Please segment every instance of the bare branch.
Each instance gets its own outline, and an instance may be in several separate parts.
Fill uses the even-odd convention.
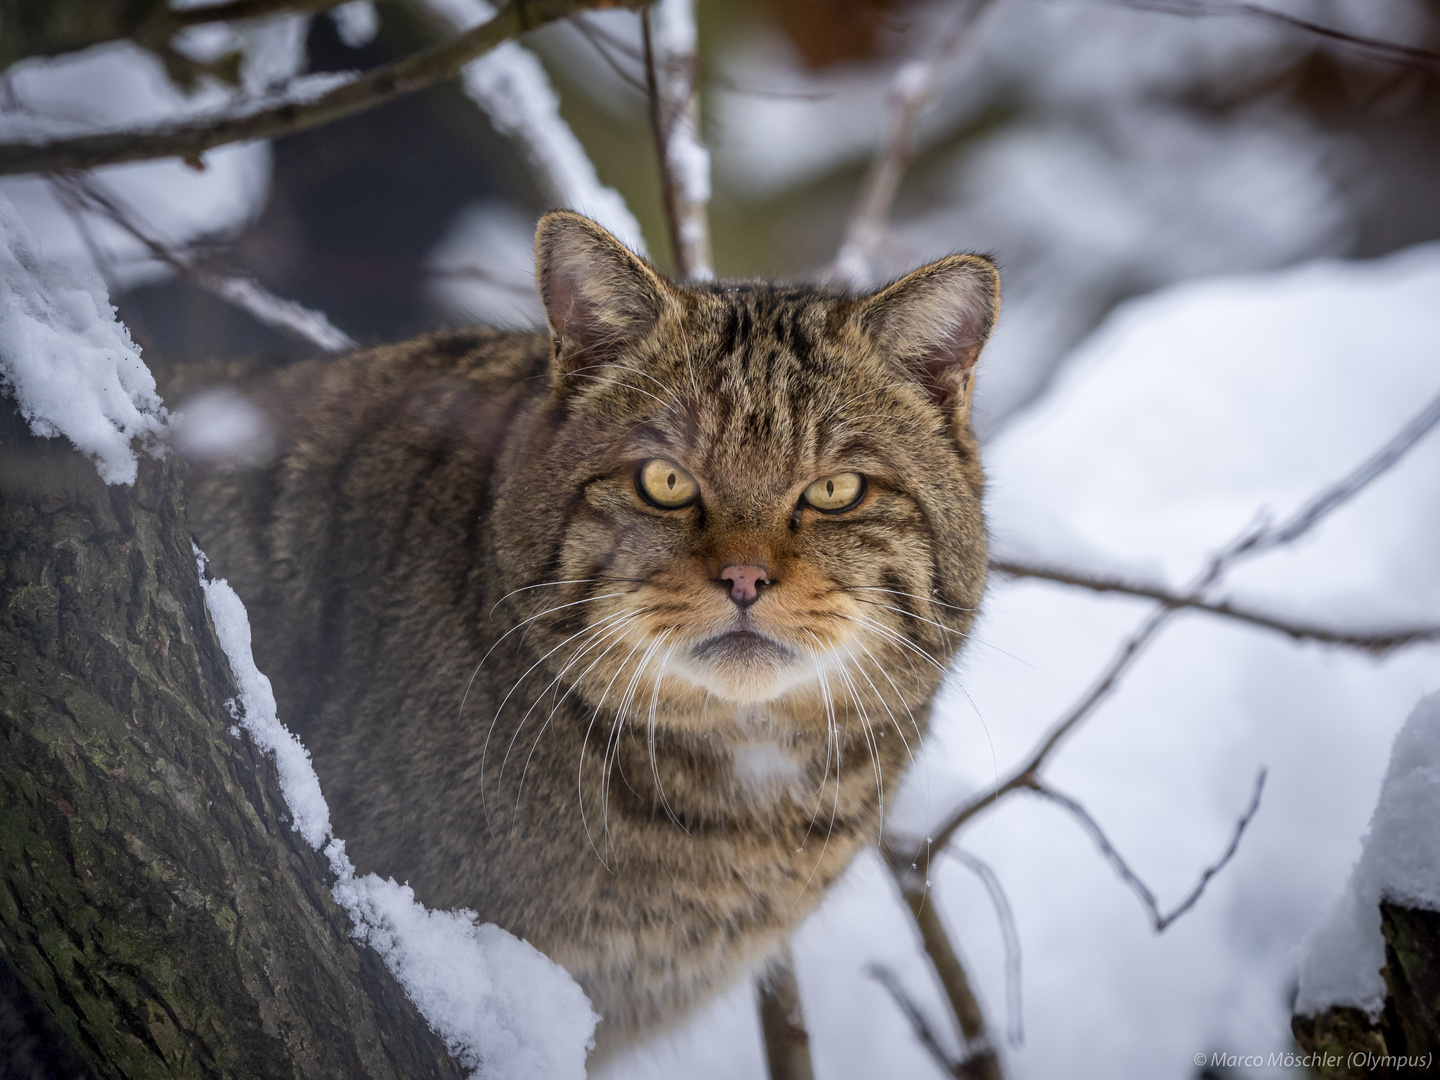
[[[1233,16],[1247,16],[1269,21],[1337,42],[1382,60],[1404,66],[1431,69],[1440,68],[1440,53],[1425,49],[1349,33],[1293,15],[1250,2],[1191,2],[1187,0],[1124,0],[1126,5],[1138,9],[1190,17]]]
[[[346,81],[311,100],[292,100],[244,114],[215,116],[139,130],[118,130],[39,143],[25,142],[0,144],[0,175],[89,169],[109,164],[174,156],[197,162],[203,152],[233,142],[272,138],[318,126],[454,77],[466,64],[492,47],[546,23],[591,8],[620,6],[637,7],[642,0],[512,0],[489,21],[440,45]]]
[[[788,944],[775,957],[770,971],[758,986],[762,1027],[766,1048],[770,1080],[813,1080],[813,1071],[809,1050],[809,1036],[805,1026],[802,1008],[794,973],[792,956]]]
[[[1066,714],[1052,726],[1024,762],[991,791],[971,799],[951,814],[929,843],[942,848],[965,823],[981,810],[1016,790],[1037,786],[1041,769],[1059,744],[1109,695],[1146,646],[1179,610],[1194,606],[1235,564],[1298,539],[1393,466],[1440,420],[1440,398],[1435,399],[1373,455],[1339,481],[1323,489],[1286,520],[1273,526],[1264,515],[1213,556],[1208,566],[1181,595],[1179,600],[1156,609],[1126,640],[1092,686]],[[895,852],[891,860],[909,861],[904,855]]]
[[[1155,930],[1160,933],[1194,906],[1211,879],[1222,870],[1236,853],[1242,835],[1258,811],[1267,773],[1262,767],[1257,776],[1253,794],[1248,807],[1236,824],[1229,843],[1219,859],[1204,870],[1193,889],[1168,913],[1162,913],[1154,893],[1131,869],[1106,836],[1100,826],[1079,802],[1039,782],[1029,786],[1032,791],[1066,809],[1090,835],[1120,877],[1135,893],[1147,910]]]
[[[1340,481],[1316,495],[1285,522],[1264,531],[1235,554],[1251,555],[1292,542],[1310,530],[1328,514],[1355,496],[1369,484],[1396,464],[1411,448],[1440,423],[1440,394],[1437,394],[1421,411],[1379,450]]]
[[[941,1070],[948,1075],[956,1078],[970,1075],[962,1071],[965,1067],[962,1062],[951,1058],[939,1041],[936,1033],[919,1007],[909,995],[894,972],[879,964],[872,964],[866,967],[866,974],[884,987],[907,1019],[918,1040]]]
[[[50,177],[50,183],[60,197],[73,208],[98,212],[135,238],[157,259],[173,268],[182,278],[246,311],[259,321],[325,351],[336,352],[354,348],[356,343],[321,313],[275,295],[250,278],[211,270],[161,241],[140,222],[139,216],[93,178],[78,174]]]
[[[1168,608],[1186,608],[1229,618],[1281,633],[1293,639],[1358,649],[1380,656],[1409,645],[1440,639],[1440,625],[1411,626],[1378,631],[1352,631],[1287,620],[1226,601],[1210,601],[1178,593],[1159,586],[1074,569],[1002,559],[991,559],[990,570],[1008,577],[1043,580],[1098,592],[1112,592],[1159,601]]]
[[[168,21],[177,29],[197,25],[201,25],[224,21],[236,21],[254,19],[276,14],[316,12],[337,6],[344,0],[231,0],[231,2],[184,8],[167,12]]]
[[[708,220],[710,192],[710,155],[699,139],[696,37],[694,0],[660,0],[643,10],[642,19],[646,81],[652,129],[660,164],[662,193],[677,275],[686,280],[707,280],[713,278]]]
[[[586,150],[560,112],[560,99],[539,58],[517,42],[505,42],[468,63],[460,74],[464,93],[488,115],[494,128],[517,145],[547,201],[586,213],[641,253],[645,247],[640,226],[619,192],[602,184]],[[491,16],[494,8],[485,0],[417,0],[418,11],[443,33],[467,33]]]
[[[928,903],[929,883],[918,871],[918,863],[901,863],[893,851],[887,854],[887,863],[921,935],[921,942],[944,992],[959,1030],[960,1042],[967,1048],[966,1075],[981,1080],[1003,1080],[1004,1076],[999,1059],[991,1045],[982,1010],[970,986],[968,977],[934,904]]]
[[[958,848],[946,852],[978,877],[988,894],[1000,925],[1005,954],[1008,1029],[1007,1038],[1011,1045],[1018,1045],[1023,1042],[1023,1001],[1021,991],[1021,948],[1013,911],[998,877],[987,863],[975,856]]]
[[[961,53],[978,18],[993,0],[970,0],[958,20],[927,57],[902,64],[895,74],[890,91],[891,117],[889,137],[873,160],[850,217],[842,244],[829,274],[858,286],[871,280],[873,260],[886,235],[888,219],[902,176],[916,153],[915,130],[918,122],[933,104],[946,71]]]

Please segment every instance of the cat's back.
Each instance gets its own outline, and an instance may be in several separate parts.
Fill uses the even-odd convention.
[[[459,610],[480,595],[476,553],[485,546],[490,484],[495,457],[517,413],[543,390],[549,343],[547,336],[466,328],[332,358],[308,360],[266,377],[244,381],[237,389],[262,423],[262,452],[197,465],[189,506],[192,529],[218,575],[227,577],[245,602],[255,625],[256,661],[276,681],[281,698],[298,706],[291,720],[302,727],[312,706],[322,700],[343,643],[331,639],[337,627],[434,620],[420,610],[426,596],[449,596]]]

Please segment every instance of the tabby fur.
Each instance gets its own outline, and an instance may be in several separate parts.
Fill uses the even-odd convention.
[[[986,581],[981,469],[969,419],[973,365],[998,311],[998,276],[985,258],[953,255],[869,297],[757,283],[672,284],[588,219],[559,211],[539,224],[536,271],[550,334],[465,330],[296,366],[248,390],[278,432],[279,456],[260,466],[204,469],[192,492],[191,521],[217,575],[228,577],[250,609],[257,662],[273,679],[282,714],[311,749],[337,827],[358,867],[407,880],[430,906],[466,906],[533,943],[573,973],[601,1015],[600,1042],[611,1047],[664,1025],[768,959],[862,847],[880,837],[883,810],[925,731],[931,700],[970,625]],[[653,506],[636,491],[636,468],[654,457],[679,463],[699,483],[700,501],[676,511]],[[825,514],[801,502],[812,480],[850,470],[869,482],[857,509]],[[741,609],[719,572],[742,563],[768,571],[755,603]],[[770,640],[734,648],[724,632],[742,624]]]

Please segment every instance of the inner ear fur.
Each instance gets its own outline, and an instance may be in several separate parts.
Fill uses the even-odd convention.
[[[1000,279],[994,262],[979,255],[953,255],[921,268],[862,301],[859,310],[860,323],[877,347],[922,382],[936,403],[948,408],[967,412],[970,402],[973,368],[995,324],[1000,309]]]
[[[536,284],[545,309],[554,344],[552,370],[558,385],[563,385],[564,377],[585,368],[605,363],[625,343],[650,333],[670,302],[670,289],[653,267],[598,224],[581,215],[566,211],[553,211],[541,218],[536,233]]]

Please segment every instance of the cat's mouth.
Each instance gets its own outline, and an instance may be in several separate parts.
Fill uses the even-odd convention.
[[[737,626],[696,644],[691,651],[693,657],[697,660],[709,662],[774,665],[791,662],[797,658],[793,650],[776,640],[743,626]]]

